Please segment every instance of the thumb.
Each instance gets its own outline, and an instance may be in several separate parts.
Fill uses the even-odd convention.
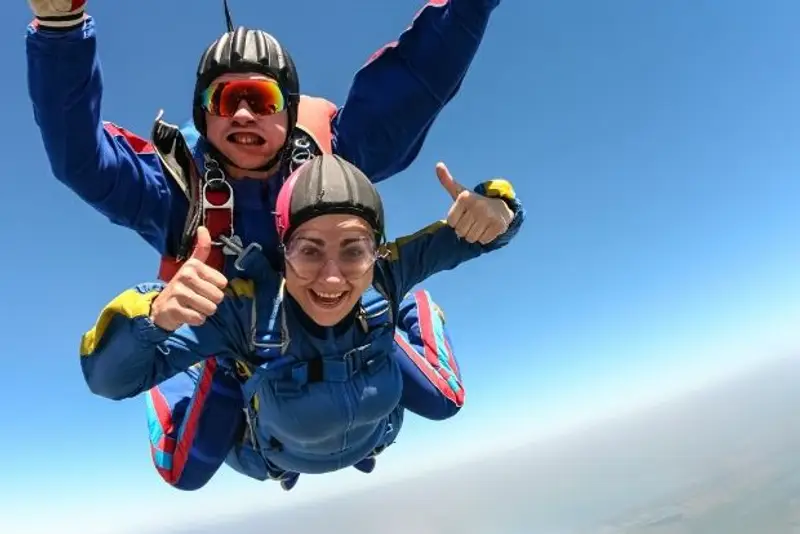
[[[203,226],[199,226],[196,232],[195,245],[190,259],[195,259],[205,263],[210,254],[212,243],[208,229]]]
[[[447,167],[442,161],[436,164],[436,173],[440,183],[445,190],[446,190],[453,200],[457,198],[459,194],[465,190],[465,187],[455,181]]]

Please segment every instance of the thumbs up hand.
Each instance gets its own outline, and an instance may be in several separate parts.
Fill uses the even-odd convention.
[[[184,324],[195,326],[202,325],[206,319],[214,314],[224,297],[224,290],[228,282],[225,276],[215,269],[205,264],[209,256],[212,245],[210,235],[207,229],[201,226],[197,230],[195,247],[191,256],[181,267],[172,279],[152,303],[150,318],[154,324],[168,331],[174,331]]]
[[[513,212],[503,199],[497,198],[490,198],[471,191],[455,181],[444,163],[439,162],[436,166],[436,173],[441,185],[454,201],[448,213],[447,224],[453,228],[458,236],[470,243],[478,242],[485,245],[493,241],[502,234],[506,232],[514,216]]]

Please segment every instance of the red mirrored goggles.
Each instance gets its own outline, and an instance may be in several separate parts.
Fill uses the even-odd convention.
[[[210,114],[223,117],[230,117],[234,115],[244,100],[253,113],[259,115],[270,115],[282,112],[285,108],[285,101],[284,94],[280,86],[276,81],[268,79],[244,79],[242,80],[232,80],[215,83],[208,87],[201,95],[201,106]]]

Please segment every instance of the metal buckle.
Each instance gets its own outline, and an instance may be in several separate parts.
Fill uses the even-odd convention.
[[[356,347],[346,352],[342,355],[342,360],[345,365],[345,372],[348,379],[353,377],[357,373],[364,368],[366,363],[363,359],[366,352],[372,343],[367,343],[367,344]]]
[[[202,222],[203,226],[207,226],[209,210],[227,210],[230,214],[228,235],[233,236],[234,232],[233,223],[234,225],[234,208],[233,189],[229,183],[223,179],[208,181],[203,185],[202,194]],[[228,192],[228,200],[222,204],[215,204],[209,201],[207,193],[210,187],[224,186]],[[218,246],[223,246],[222,242],[217,240],[213,240],[211,245]]]
[[[242,241],[240,237],[236,235],[229,236],[219,235],[220,240],[224,246],[223,250],[223,254],[227,256],[240,256],[244,250],[243,248]]]
[[[229,256],[236,256],[234,263],[234,267],[241,272],[245,271],[246,268],[243,264],[244,259],[254,250],[261,251],[262,249],[261,245],[257,242],[253,242],[244,247],[242,245],[242,241],[240,237],[236,235],[229,237],[222,235],[219,238],[221,243],[224,247],[223,250],[223,254]]]
[[[207,226],[207,214],[208,210],[228,210],[230,215],[229,236],[234,236],[234,192],[232,187],[226,178],[224,173],[218,162],[211,158],[207,158],[204,165],[205,169],[203,184],[201,195],[202,225]],[[226,188],[228,193],[227,201],[220,205],[210,202],[207,193],[210,188],[219,188],[222,187]],[[218,246],[223,246],[223,242],[213,240],[211,245]]]

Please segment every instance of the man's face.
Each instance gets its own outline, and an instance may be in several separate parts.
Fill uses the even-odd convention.
[[[287,135],[288,121],[287,111],[283,105],[283,99],[274,80],[260,74],[232,73],[218,77],[210,84],[214,112],[205,111],[207,129],[206,138],[235,165],[243,169],[256,169],[266,164],[284,144]],[[224,88],[214,93],[213,88]],[[254,82],[238,84],[234,82]]]

